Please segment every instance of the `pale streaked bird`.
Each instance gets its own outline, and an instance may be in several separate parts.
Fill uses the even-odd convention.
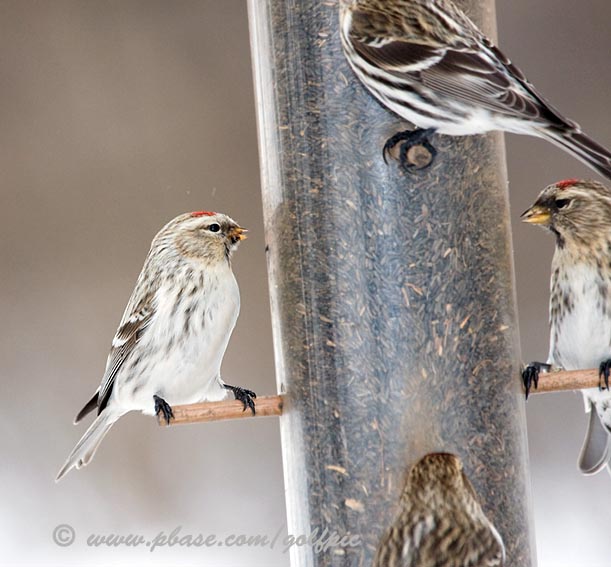
[[[585,408],[589,415],[589,422],[578,465],[583,474],[595,474],[608,465],[611,429],[611,393],[609,389],[609,375],[611,363],[611,189],[597,182],[569,179],[549,186],[543,190],[534,204],[521,216],[524,222],[540,225],[555,235],[556,244],[552,264],[550,303],[550,342],[547,363],[533,362],[524,369],[523,378],[527,397],[530,389],[537,386],[539,373],[556,369],[573,370],[595,368],[599,369],[600,387],[583,390]]]
[[[229,391],[255,414],[254,392],[224,383],[220,375],[220,366],[239,313],[240,301],[239,289],[231,268],[231,257],[246,231],[225,214],[200,211],[178,216],[163,227],[153,240],[149,252],[113,341],[102,382],[93,396],[76,417],[75,423],[95,409],[98,415],[71,453],[57,476],[57,481],[74,467],[79,468],[89,463],[103,438],[114,423],[127,412],[136,410],[148,415],[159,415],[169,423],[173,416],[171,406],[224,398]]]

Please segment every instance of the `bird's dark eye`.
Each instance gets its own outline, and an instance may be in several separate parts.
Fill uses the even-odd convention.
[[[570,204],[570,199],[559,199],[555,201],[556,207],[560,209],[563,208],[564,208]]]
[[[215,233],[220,231],[220,225],[216,223],[214,223],[208,226],[208,230]]]

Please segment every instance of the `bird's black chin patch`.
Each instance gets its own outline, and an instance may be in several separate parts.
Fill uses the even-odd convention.
[[[564,238],[556,228],[550,225],[549,230],[555,235],[556,239],[556,244],[559,249],[563,249],[565,245],[565,240]]]

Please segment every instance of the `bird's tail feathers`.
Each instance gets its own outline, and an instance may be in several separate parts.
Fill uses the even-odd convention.
[[[92,411],[98,407],[98,396],[99,392],[97,390],[94,395],[78,413],[74,420],[74,424],[78,423],[87,415]]]
[[[600,472],[606,465],[608,468],[609,456],[610,432],[602,423],[594,405],[590,401],[590,407],[588,427],[578,462],[579,470],[586,475],[592,475]]]
[[[605,178],[611,179],[611,152],[602,146],[578,129],[571,129],[549,128],[540,129],[541,136],[570,153],[575,157],[596,171]]]
[[[91,460],[104,437],[115,422],[121,417],[122,413],[118,412],[112,412],[107,409],[100,414],[90,426],[69,455],[66,461],[60,470],[56,478],[56,482],[58,481],[73,468],[80,468],[88,464]]]

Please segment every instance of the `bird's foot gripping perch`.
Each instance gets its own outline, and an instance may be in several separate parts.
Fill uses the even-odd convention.
[[[250,390],[236,386],[232,386],[224,383],[223,387],[231,391],[234,395],[235,399],[243,403],[244,407],[243,412],[248,408],[251,410],[253,415],[255,415],[255,405],[254,400],[256,397],[256,393]]]
[[[599,388],[601,391],[605,389],[609,391],[609,379],[611,372],[611,359],[606,359],[600,363],[599,368]],[[604,387],[602,386],[604,381]]]
[[[428,139],[436,132],[434,128],[423,129],[407,130],[397,133],[387,140],[383,148],[383,157],[386,164],[387,162],[387,156],[396,145],[400,144],[398,157],[401,167],[406,171],[423,170],[431,166],[434,161],[437,151]],[[419,147],[420,151],[410,152],[411,150]]]
[[[154,408],[156,417],[159,417],[160,412],[167,425],[170,425],[170,420],[174,418],[174,415],[171,406],[162,398],[156,395],[153,396],[155,404]]]
[[[531,388],[537,389],[538,385],[539,375],[542,372],[549,372],[553,368],[551,364],[536,362],[531,362],[522,370],[522,379],[524,386],[526,400],[528,398]]]

